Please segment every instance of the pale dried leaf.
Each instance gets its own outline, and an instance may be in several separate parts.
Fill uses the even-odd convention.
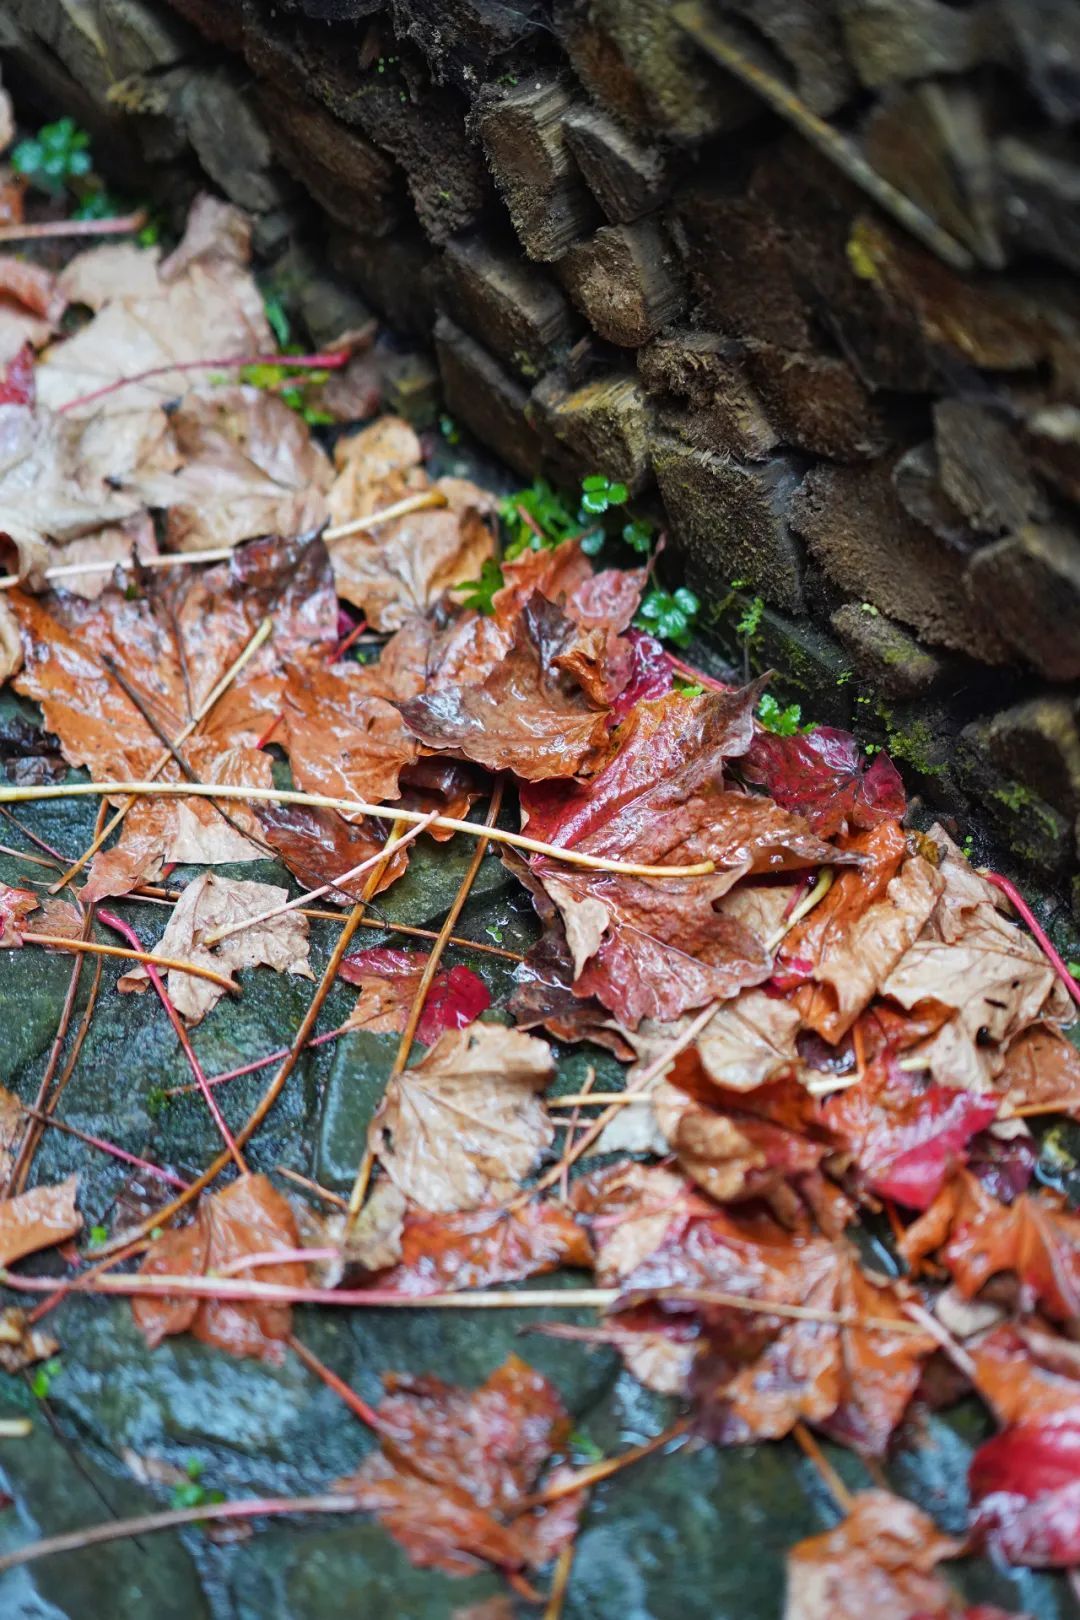
[[[288,900],[288,891],[278,886],[203,873],[186,887],[153,954],[176,957],[230,976],[234,970],[263,964],[277,971],[313,979],[308,956],[308,920],[297,911],[252,924],[210,948],[202,943],[204,936],[216,929],[256,916]],[[189,1024],[197,1024],[225,993],[218,985],[173,968],[167,973],[167,988],[174,1005]],[[121,991],[143,989],[149,981],[146,969],[142,964],[117,981]]]
[[[75,1205],[77,1178],[73,1175],[57,1185],[42,1185],[15,1197],[0,1201],[0,1265],[8,1265],[24,1256],[55,1245],[75,1235],[83,1227],[82,1217]]]

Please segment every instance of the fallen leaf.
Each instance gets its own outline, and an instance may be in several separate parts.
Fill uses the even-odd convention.
[[[20,1099],[6,1088],[0,1087],[0,1185],[7,1185],[15,1160],[13,1150],[21,1139],[25,1130],[26,1120]],[[2,908],[2,897],[0,897],[0,908]]]
[[[414,1564],[464,1576],[488,1564],[510,1570],[546,1563],[575,1533],[581,1498],[524,1514],[516,1512],[550,1458],[568,1439],[571,1423],[552,1384],[513,1355],[483,1385],[472,1391],[456,1388],[434,1377],[388,1376],[386,1397],[378,1409],[381,1450],[365,1459],[356,1473],[336,1486],[377,1518],[403,1547]]]
[[[554,1135],[554,1128],[538,1095],[551,1083],[555,1068],[549,1047],[541,1040],[495,1025],[480,1024],[442,1034],[420,1062],[392,1080],[368,1133],[371,1149],[393,1181],[412,1201],[435,1213],[474,1209],[512,1195]]]
[[[38,909],[40,902],[35,892],[0,884],[0,948],[18,948],[22,946],[23,924],[30,913]]]
[[[249,267],[250,234],[237,211],[207,196],[198,197],[190,210],[184,238],[170,258],[160,262],[158,249],[131,249],[122,262],[116,248],[94,248],[68,265],[63,284],[99,310],[92,320],[74,335],[49,347],[37,369],[38,398],[51,410],[70,406],[74,415],[110,416],[139,410],[184,395],[191,374],[173,368],[191,362],[245,358],[266,352],[274,345],[261,297]],[[158,374],[81,404],[75,403],[121,379],[152,371]]]
[[[386,825],[366,819],[351,823],[337,813],[305,806],[261,804],[256,812],[265,838],[306,889],[319,888],[349,871],[385,848]],[[335,884],[327,898],[337,905],[352,904],[363,897],[365,887],[372,879],[371,869],[342,885]],[[401,875],[407,864],[407,849],[391,855],[373,893],[382,893]]]
[[[333,636],[336,608],[324,547],[272,541],[252,543],[230,563],[174,581],[154,581],[146,594],[132,601],[110,589],[92,604],[62,594],[44,601],[13,590],[9,598],[22,628],[26,661],[15,686],[42,706],[46,727],[58,736],[68,763],[87,767],[96,781],[140,779],[149,775],[162,754],[162,743],[108,669],[107,659],[143,697],[167,737],[174,738],[247,645],[263,616],[269,612],[275,630],[182,749],[200,781],[271,787],[271,760],[255,746],[285,692],[282,659],[317,658]],[[142,799],[127,814],[118,844],[94,858],[87,898],[124,893],[141,880],[154,881],[167,860],[205,864],[258,858],[259,821],[247,806],[234,803],[222,815],[208,799]],[[171,760],[159,774],[162,780],[178,780],[180,771]]]
[[[995,1088],[1005,1098],[1004,1111],[1054,1103],[1062,1113],[1080,1112],[1080,1050],[1051,1023],[1035,1023],[1019,1034],[1008,1046],[1002,1067],[995,1078]]]
[[[972,1508],[971,1532],[977,1541],[1003,1562],[1037,1568],[1069,1568],[1080,1563],[1080,1414],[1019,1422],[986,1441],[972,1457],[968,1479]]]
[[[786,737],[758,728],[743,765],[745,778],[762,786],[778,804],[805,817],[814,831],[827,837],[846,830],[870,829],[885,820],[898,820],[905,812],[906,800],[901,779],[888,754],[878,753],[870,763],[853,734],[821,726]]]
[[[308,921],[296,910],[246,927],[211,948],[202,943],[206,934],[257,916],[289,899],[288,890],[276,885],[217,876],[205,871],[186,885],[152,954],[173,957],[229,975],[235,970],[260,965],[310,979],[315,978],[308,960]],[[167,970],[167,991],[176,1009],[190,1026],[200,1022],[225,993],[220,986],[177,969]],[[150,982],[146,966],[139,965],[118,980],[117,988],[122,991],[144,990]]]
[[[1018,1321],[1003,1324],[966,1347],[975,1370],[973,1383],[1002,1427],[1028,1420],[1047,1422],[1063,1419],[1080,1422],[1080,1346],[1072,1341]]]
[[[300,1240],[291,1207],[263,1175],[249,1175],[200,1200],[189,1226],[168,1229],[154,1241],[139,1270],[142,1275],[207,1276],[246,1256],[299,1248]],[[282,1344],[291,1333],[291,1306],[261,1299],[243,1302],[192,1297],[141,1296],[132,1300],[134,1319],[152,1349],[169,1336],[189,1332],[196,1338],[236,1356],[249,1355],[277,1363],[282,1359]],[[296,1260],[258,1268],[258,1280],[293,1288],[306,1285],[306,1266]]]
[[[798,959],[810,962],[812,983],[797,991],[797,1004],[806,1023],[833,1044],[842,1038],[922,931],[944,886],[936,870],[918,855],[907,859],[905,834],[896,822],[887,821],[846,841],[846,852],[861,855],[864,864],[855,870],[841,873],[827,894],[784,939],[782,960]]]
[[[783,1620],[865,1620],[869,1614],[880,1620],[943,1620],[958,1609],[954,1590],[935,1572],[938,1562],[960,1556],[964,1544],[943,1535],[931,1519],[911,1502],[880,1489],[858,1492],[844,1521],[831,1531],[803,1540],[791,1548],[787,1558],[787,1594]]]
[[[365,670],[354,664],[317,666],[307,663],[287,668],[288,679],[281,707],[283,726],[275,735],[288,754],[297,788],[303,791],[338,798],[373,802],[400,797],[399,778],[403,767],[417,759],[418,749],[395,706],[372,694]]]
[[[25,343],[6,362],[0,360],[0,404],[33,407],[36,401],[35,368],[35,358],[33,349],[29,343]],[[5,352],[5,341],[3,333],[3,312],[0,308],[0,356]]]
[[[45,1330],[30,1324],[24,1311],[17,1307],[9,1306],[0,1311],[0,1369],[9,1374],[14,1374],[38,1362],[48,1359],[60,1349],[59,1342]]]
[[[563,1205],[535,1200],[516,1210],[482,1208],[461,1213],[435,1214],[410,1207],[403,1223],[399,1262],[379,1279],[379,1286],[414,1295],[461,1289],[476,1289],[524,1279],[565,1267],[590,1268],[593,1253],[584,1229]]]
[[[492,596],[492,607],[496,623],[511,630],[527,603],[535,592],[562,606],[582,587],[586,586],[593,576],[592,566],[577,540],[568,540],[553,548],[527,549],[502,564],[503,586]]]
[[[511,649],[482,682],[428,692],[399,705],[406,727],[430,748],[452,751],[492,770],[509,769],[529,781],[568,776],[596,768],[606,753],[607,731],[605,712],[592,707],[575,684],[553,667],[553,657],[562,646],[568,622],[557,607],[535,594],[525,606],[515,628]]]
[[[73,1175],[55,1185],[40,1185],[27,1192],[0,1201],[0,1265],[7,1266],[26,1255],[57,1245],[82,1230],[83,1221],[74,1201],[78,1179]]]
[[[44,267],[9,255],[0,255],[0,364],[10,363],[26,349],[31,353],[45,344],[57,329],[67,301],[53,274]]]
[[[997,1117],[998,1098],[978,1096],[963,1090],[922,1084],[916,1076],[902,1071],[888,1056],[874,1060],[859,1083],[826,1100],[822,1111],[829,1124],[845,1139],[862,1182],[869,1192],[916,1210],[926,1210],[939,1194],[954,1169],[965,1162],[965,1151],[971,1139]]]
[[[1039,1303],[1048,1316],[1067,1323],[1080,1315],[1080,1214],[1070,1213],[1049,1199],[1023,1193],[1008,1207],[994,1199],[970,1173],[958,1172],[926,1212],[908,1228],[898,1248],[910,1266],[933,1252],[948,1269],[965,1298],[972,1298],[993,1277],[1006,1272],[1017,1278],[1023,1300]]]
[[[403,1031],[428,958],[427,953],[391,947],[373,947],[344,958],[338,976],[361,990],[347,1026],[377,1033]],[[417,1031],[417,1039],[428,1047],[446,1030],[462,1030],[490,1006],[490,996],[482,980],[468,968],[459,965],[436,974],[429,987]]]
[[[748,990],[720,1006],[696,1039],[696,1052],[705,1074],[718,1085],[732,1091],[749,1091],[798,1067],[799,1059],[796,1037],[801,1025],[800,1015],[791,1003],[756,990]]]
[[[661,642],[639,630],[631,628],[625,633],[631,649],[629,667],[626,684],[612,703],[612,718],[615,723],[620,722],[640,704],[652,702],[666,695],[674,688],[674,673],[670,660]]]
[[[376,1183],[355,1219],[346,1211],[317,1214],[306,1204],[298,1202],[295,1211],[305,1248],[338,1247],[337,1258],[311,1261],[313,1279],[322,1288],[337,1288],[350,1267],[373,1273],[394,1266],[401,1255],[407,1199],[390,1180],[381,1177]]]
[[[121,486],[149,507],[166,509],[165,542],[169,551],[233,546],[249,538],[273,534],[294,535],[315,531],[326,518],[324,493],[330,482],[330,464],[301,418],[275,395],[249,385],[187,391],[168,420],[180,464],[173,470],[137,470]]]

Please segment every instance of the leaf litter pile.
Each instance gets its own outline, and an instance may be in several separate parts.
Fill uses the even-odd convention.
[[[455,1575],[494,1568],[520,1598],[557,1616],[592,1488],[652,1450],[796,1439],[823,1468],[842,1520],[790,1550],[788,1617],[1000,1615],[967,1607],[943,1566],[972,1550],[1041,1570],[1080,1566],[1080,1216],[1034,1180],[1030,1115],[1080,1116],[1080,1054],[1067,1038],[1077,986],[939,826],[913,830],[896,768],[834,729],[765,729],[764,685],[700,680],[648,630],[684,646],[693,597],[653,588],[651,566],[600,566],[594,516],[626,500],[618,485],[587,479],[580,523],[538,521],[536,489],[499,518],[496,497],[462,477],[431,477],[414,429],[387,416],[322,448],[303,413],[240,373],[274,346],[237,211],[203,197],[174,252],[111,244],[78,254],[59,272],[0,257],[0,524],[12,571],[0,600],[1,673],[39,712],[61,758],[22,757],[3,803],[89,793],[99,806],[96,838],[77,861],[34,852],[26,887],[0,886],[0,946],[70,953],[73,988],[38,1097],[0,1096],[3,1366],[28,1369],[54,1353],[71,1293],[124,1295],[149,1346],[187,1334],[231,1357],[302,1358],[376,1435],[377,1448],[319,1498],[194,1503],[21,1548],[0,1567],[141,1530],[296,1513],[372,1514],[415,1563]],[[47,1124],[59,1126],[76,975],[102,949],[128,953],[113,995],[156,997],[175,1032],[177,1069],[213,1116],[221,1151],[183,1175],[86,1136],[87,1151],[127,1158],[156,1196],[86,1244],[76,1179],[34,1185],[33,1156]],[[637,1380],[681,1403],[674,1425],[636,1450],[577,1467],[560,1391],[517,1355],[476,1388],[400,1372],[372,1408],[295,1336],[293,1306],[339,1311],[532,1308],[537,1332],[614,1348]],[[317,1025],[336,979],[357,991],[347,1029],[401,1036],[349,1199],[250,1168],[245,1154],[309,1043],[340,1036]],[[967,1534],[948,1538],[912,1503],[881,1487],[850,1494],[814,1436],[850,1446],[871,1469],[915,1437],[926,1414],[975,1392],[996,1427],[972,1460]],[[206,1076],[187,1033],[243,994],[250,968],[311,980],[305,1014],[257,1064],[265,1086],[253,1113],[231,1103],[227,1076]],[[456,954],[456,922],[489,845],[529,894],[540,927],[502,1006]],[[467,845],[466,876],[437,936],[364,947],[361,934],[423,840]],[[621,1089],[557,1096],[554,1043],[599,1045],[625,1066]],[[342,420],[360,416],[371,333],[350,333],[319,358]],[[297,885],[235,879],[216,867],[280,860]],[[129,920],[131,900],[156,901],[165,925],[150,941]],[[335,942],[321,978],[308,957],[315,929]],[[180,891],[168,887],[173,867],[199,869]],[[533,1285],[570,1268],[581,1286]]]

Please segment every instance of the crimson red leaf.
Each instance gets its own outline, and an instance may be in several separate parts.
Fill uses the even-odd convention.
[[[828,727],[818,727],[811,731],[786,737],[759,730],[742,765],[745,778],[764,787],[781,806],[805,816],[814,830],[825,837],[843,830],[846,824],[863,830],[888,819],[902,817],[907,805],[901,777],[887,754],[881,753],[868,762],[853,734]]]
[[[369,994],[360,997],[354,1015],[355,1024],[378,1032],[403,1029],[426,962],[426,953],[388,947],[374,947],[347,956],[339,969],[340,976]],[[437,973],[428,990],[416,1037],[425,1045],[430,1045],[446,1030],[463,1029],[490,1006],[490,995],[482,980],[468,968],[459,965]]]
[[[1009,1562],[1039,1568],[1072,1566],[1080,1563],[1080,1419],[1062,1418],[1020,1423],[993,1437],[975,1452],[968,1476],[974,1510],[973,1529],[993,1553]]]
[[[639,703],[652,701],[669,693],[674,685],[672,666],[662,645],[657,639],[641,631],[631,628],[624,634],[631,647],[631,660],[627,684],[612,704],[612,719],[618,723]]]

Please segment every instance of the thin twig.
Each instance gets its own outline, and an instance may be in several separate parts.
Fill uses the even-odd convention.
[[[0,243],[30,240],[43,240],[55,238],[131,234],[141,229],[147,222],[148,216],[145,209],[139,209],[129,214],[105,219],[72,219],[0,225]]]
[[[296,369],[327,370],[337,369],[346,365],[351,357],[348,351],[341,350],[333,352],[288,356],[279,353],[205,359],[171,363],[151,368],[127,377],[119,378],[87,394],[69,401],[57,408],[60,414],[93,402],[127,386],[150,380],[156,377],[207,369],[235,369],[258,365],[282,365]]]
[[[978,874],[1006,895],[1031,932],[1069,994],[1076,1003],[1080,1006],[1080,986],[1069,971],[1067,964],[1056,949],[1016,885],[1000,874],[982,867]]]
[[[313,900],[320,898],[380,864],[385,864],[386,858],[384,850],[379,850],[357,865],[317,888],[251,917],[241,919],[227,926],[213,930],[204,936],[203,945],[213,946],[234,935],[302,907]],[[395,852],[419,836],[435,820],[435,812],[430,814],[396,841]]]
[[[322,537],[327,543],[367,531],[384,523],[419,510],[444,507],[448,504],[446,495],[436,489],[430,489],[404,498],[372,513],[325,530]]]
[[[21,1105],[24,1113],[43,1126],[58,1130],[75,1138],[94,1148],[134,1167],[150,1173],[181,1191],[189,1185],[181,1177],[106,1140],[83,1131],[45,1112],[26,1105]]]
[[[514,1515],[555,1502],[604,1481],[626,1468],[660,1450],[689,1431],[692,1419],[684,1415],[650,1440],[631,1448],[616,1456],[603,1459],[562,1477],[556,1482],[522,1499],[515,1505]]]
[[[106,573],[115,569],[168,570],[210,562],[227,561],[235,555],[236,548],[227,546],[177,553],[96,560],[54,566],[44,571],[43,578],[50,583],[89,574]],[[10,589],[22,583],[23,576],[18,574],[0,575],[0,589]]]
[[[147,975],[163,1006],[206,1102],[216,1126],[240,1174],[244,1176],[248,1174],[247,1166],[206,1080],[205,1074],[191,1044],[187,1031],[170,997],[153,958],[148,956],[145,963]],[[138,938],[133,929],[121,919],[105,910],[98,913],[101,923],[116,930],[139,946]]]
[[[303,1363],[337,1394],[355,1415],[368,1427],[377,1433],[383,1433],[386,1427],[377,1412],[328,1367],[304,1344],[294,1334],[290,1334],[287,1341],[290,1347]]]
[[[290,1514],[340,1514],[357,1512],[356,1503],[347,1493],[294,1498],[245,1498],[234,1502],[210,1503],[190,1508],[172,1509],[121,1520],[116,1520],[32,1542],[0,1557],[0,1572],[61,1553],[81,1550],[87,1547],[209,1521],[266,1517]]]
[[[382,820],[400,820],[410,825],[427,819],[427,813],[393,806],[282,789],[220,784],[193,784],[144,780],[0,787],[0,804],[103,795],[126,795],[132,797],[199,797],[246,802],[289,804],[336,810],[346,815],[369,815]],[[590,869],[648,878],[667,879],[708,875],[716,870],[712,859],[687,865],[653,866],[592,856],[575,849],[548,844],[502,828],[483,829],[482,825],[457,818],[437,816],[431,825],[450,831],[486,838],[569,864]]]
[[[766,949],[770,952],[775,952],[787,934],[813,909],[823,900],[833,885],[835,875],[833,867],[826,866],[822,868],[813,886],[794,908],[782,924],[766,943]]]
[[[150,768],[150,776],[155,778],[174,756],[175,752],[209,714],[246,665],[271,634],[273,622],[265,616],[239,655],[199,706],[195,714],[182,729],[175,740],[159,755]],[[51,892],[56,892],[72,880],[98,850],[134,804],[137,795],[131,795],[125,804],[121,805],[105,827],[98,832],[91,844],[53,887]],[[169,784],[184,792],[183,784]]]
[[[543,1620],[561,1620],[576,1548],[576,1537],[562,1549],[556,1561],[548,1596],[544,1611]]]
[[[823,1453],[815,1438],[802,1421],[796,1423],[792,1430],[793,1437],[806,1456],[810,1459],[837,1504],[845,1513],[849,1513],[854,1505],[854,1497],[836,1470]]]
[[[282,1060],[288,1053],[289,1047],[282,1047],[261,1058],[224,1072],[207,1077],[207,1084],[212,1087],[249,1075]],[[337,1028],[309,1040],[306,1046],[309,1050],[330,1042],[355,1027],[348,1021]],[[189,1083],[184,1085],[165,1089],[164,1095],[168,1096],[188,1094],[198,1089],[196,1085]]]

